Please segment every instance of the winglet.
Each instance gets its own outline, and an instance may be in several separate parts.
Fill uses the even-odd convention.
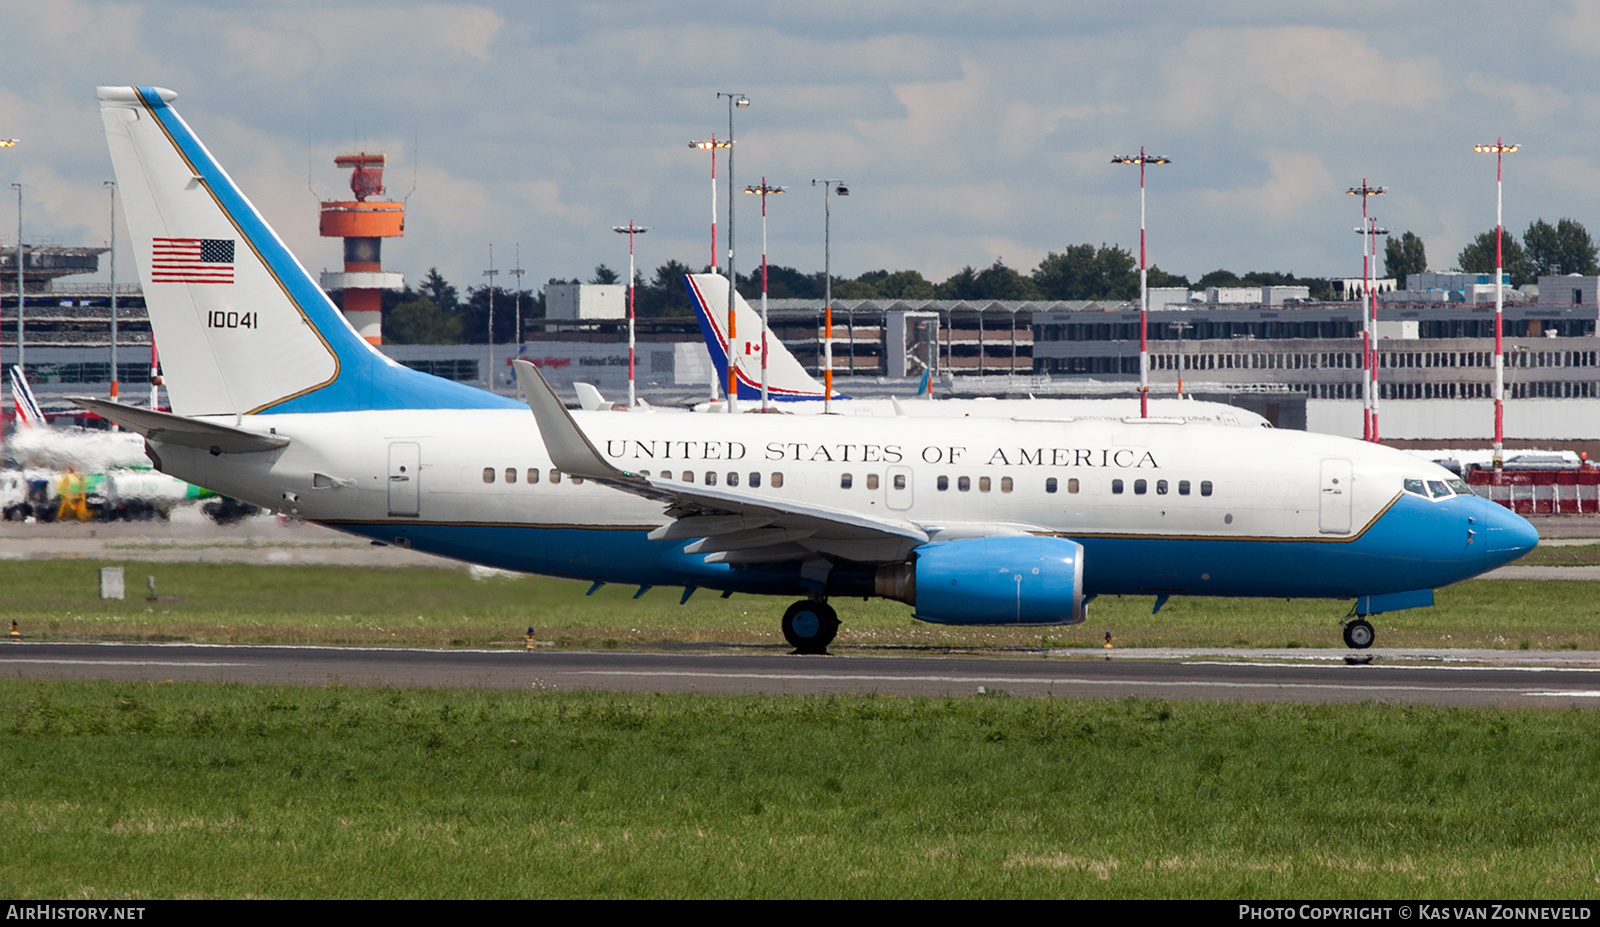
[[[518,359],[513,364],[518,383],[535,418],[542,438],[555,466],[566,474],[588,478],[627,481],[638,478],[609,464],[588,439],[535,366],[526,360]]]

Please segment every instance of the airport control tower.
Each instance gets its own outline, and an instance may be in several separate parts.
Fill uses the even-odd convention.
[[[344,269],[342,273],[323,271],[321,282],[325,290],[343,290],[343,314],[359,334],[372,344],[382,344],[381,315],[381,291],[403,289],[403,275],[381,271],[381,239],[404,235],[404,203],[371,199],[385,193],[382,179],[385,157],[382,153],[358,152],[336,156],[335,162],[340,168],[352,168],[350,185],[355,201],[325,201],[320,204],[320,234],[324,237],[342,237],[344,242]]]

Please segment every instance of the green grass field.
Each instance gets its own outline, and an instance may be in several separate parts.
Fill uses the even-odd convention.
[[[587,584],[537,577],[494,576],[478,580],[459,570],[217,564],[125,564],[129,600],[111,603],[98,599],[98,563],[87,561],[0,561],[0,621],[17,620],[26,639],[427,646],[521,646],[526,628],[551,646],[581,648],[650,646],[669,643],[783,644],[777,626],[786,599],[700,593],[680,607],[678,589],[658,588],[633,601],[633,587],[607,587],[586,598]],[[1108,630],[1120,646],[1341,647],[1337,621],[1349,609],[1349,602],[1174,598],[1155,616],[1150,597],[1103,597],[1090,604],[1088,621],[1080,626],[1013,629],[947,628],[913,621],[908,606],[884,601],[833,600],[844,622],[839,647],[1017,648],[1099,646]],[[1376,619],[1380,645],[1600,650],[1600,583],[1564,581],[1474,581],[1440,590],[1434,608],[1384,614]],[[144,577],[152,573],[164,601],[146,601]]]
[[[857,897],[1576,898],[1600,895],[1600,714],[1582,711],[1447,709],[1362,705],[1218,704],[1004,698],[734,697],[1,681],[0,711],[0,895],[37,898],[388,897]]]

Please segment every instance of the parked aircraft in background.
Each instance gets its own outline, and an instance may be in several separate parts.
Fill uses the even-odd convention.
[[[735,358],[739,400],[747,406],[761,399],[760,357],[763,349],[760,316],[740,294],[735,296],[735,337],[731,346],[727,334],[727,280],[719,274],[692,274],[685,277],[691,303],[721,383],[726,383],[729,358]],[[1136,399],[945,399],[930,401],[872,400],[841,397],[836,392],[831,404],[833,413],[854,415],[937,417],[1019,417],[1092,419],[1121,419],[1139,413]],[[822,413],[824,388],[775,336],[766,338],[768,395],[785,412]],[[1260,414],[1223,403],[1177,398],[1151,398],[1150,413],[1156,417],[1255,427],[1272,427]],[[696,406],[701,411],[726,411],[725,400]],[[917,392],[926,399],[932,399],[926,374]]]
[[[1355,599],[1344,629],[1351,647],[1371,644],[1370,614],[1431,604],[1434,589],[1515,560],[1538,542],[1531,524],[1469,492],[1451,473],[1399,451],[1338,437],[1163,419],[1053,422],[993,419],[644,415],[566,411],[530,364],[514,365],[528,405],[396,365],[362,340],[172,108],[173,93],[155,87],[100,87],[103,120],[154,330],[163,347],[172,414],[86,397],[74,401],[144,435],[161,470],[229,494],[380,541],[506,569],[641,587],[663,586],[798,597],[782,616],[783,634],[801,652],[825,649],[839,625],[830,597],[879,596],[909,603],[920,620],[958,624],[1025,625],[1081,622],[1095,595],[1197,595]],[[203,273],[174,266],[159,248],[173,239],[199,243]]]
[[[13,365],[9,372],[17,422],[6,451],[23,469],[5,471],[0,478],[0,507],[6,520],[41,519],[101,520],[166,518],[174,508],[210,498],[219,510],[225,506],[213,493],[152,469],[143,437],[136,433],[52,427],[47,422],[22,371]]]

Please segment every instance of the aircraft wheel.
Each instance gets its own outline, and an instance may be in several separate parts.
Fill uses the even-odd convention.
[[[1344,625],[1343,634],[1344,640],[1348,647],[1355,649],[1365,649],[1371,646],[1375,638],[1375,632],[1372,625],[1364,619],[1357,619]]]
[[[802,600],[791,605],[784,614],[782,621],[782,629],[785,639],[801,654],[826,654],[828,645],[835,637],[839,624],[835,610],[825,602]]]

